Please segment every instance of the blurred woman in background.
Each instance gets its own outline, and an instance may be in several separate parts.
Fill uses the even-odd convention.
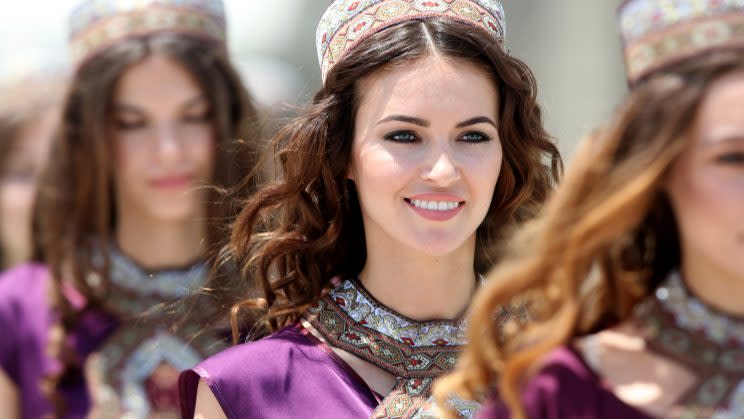
[[[227,55],[224,8],[220,0],[139,1],[85,0],[71,14],[70,44],[76,68],[62,112],[61,124],[39,192],[35,239],[40,263],[25,265],[7,272],[0,280],[0,329],[5,333],[0,343],[0,401],[4,417],[36,418],[53,413],[61,417],[176,417],[178,405],[176,382],[178,373],[225,346],[225,337],[210,317],[216,305],[207,295],[195,303],[190,313],[173,302],[189,296],[205,285],[209,270],[221,271],[206,260],[209,250],[217,247],[233,211],[232,202],[219,199],[219,188],[230,188],[254,169],[256,147],[255,113],[250,100]],[[174,320],[188,314],[177,328],[171,327]],[[229,281],[229,275],[217,273],[216,279]],[[247,194],[251,182],[241,184]]]
[[[484,418],[744,418],[744,217],[744,6],[741,2],[629,0],[622,4],[620,14],[631,91],[611,122],[585,143],[543,214],[520,233],[504,263],[489,276],[489,283],[476,299],[469,336],[471,342],[456,373],[441,384],[437,391],[443,399],[456,393],[474,399],[495,389],[490,405],[478,416]],[[493,322],[500,305],[516,300],[526,304],[533,321],[528,325],[512,324],[500,330]]]
[[[63,78],[45,74],[40,74],[7,83],[0,87],[0,269],[4,270],[30,260],[32,256],[32,226],[31,217],[39,178],[46,161],[51,140],[56,129],[65,86]]]
[[[452,367],[464,342],[464,316],[480,277],[501,255],[494,248],[511,228],[534,215],[554,183],[562,167],[559,152],[544,130],[531,70],[503,50],[504,14],[498,0],[442,1],[336,0],[326,9],[316,36],[324,84],[306,113],[290,123],[276,138],[277,160],[282,176],[249,199],[233,230],[231,253],[262,289],[266,298],[246,300],[238,309],[259,309],[268,337],[224,351],[181,376],[183,417],[291,418],[409,418],[426,414],[432,381]],[[476,407],[464,403],[458,412],[469,418]],[[506,307],[501,317],[512,316]]]

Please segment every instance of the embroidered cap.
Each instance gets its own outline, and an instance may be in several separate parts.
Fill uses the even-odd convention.
[[[176,32],[217,42],[224,47],[226,43],[226,24],[224,8],[222,0],[84,0],[72,10],[69,21],[69,44],[73,61],[76,67],[117,41],[126,38],[160,32]]]
[[[744,0],[626,0],[619,8],[620,29],[624,45],[627,77],[631,85],[652,73],[670,65],[715,49],[744,48]]]
[[[316,40],[318,56],[324,82],[330,69],[352,49],[367,37],[383,29],[404,21],[424,19],[431,17],[445,17],[460,21],[484,29],[502,45],[505,37],[505,21],[503,8],[499,0],[334,0],[323,15],[317,29]]]

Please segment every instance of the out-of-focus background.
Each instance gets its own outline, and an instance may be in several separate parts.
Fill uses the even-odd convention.
[[[562,150],[568,161],[580,139],[607,118],[625,92],[621,54],[614,15],[621,0],[503,0],[507,15],[507,46],[512,54],[528,63],[536,75],[539,86],[539,94],[549,132],[558,139]],[[226,0],[231,50],[256,97],[263,105],[276,108],[306,102],[320,84],[314,41],[315,27],[329,0]],[[77,0],[0,0],[0,82],[24,77],[28,72],[46,68],[54,70],[65,65],[67,14]]]

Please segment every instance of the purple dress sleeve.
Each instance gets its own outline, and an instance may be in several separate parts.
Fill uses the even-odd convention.
[[[539,373],[529,382],[523,393],[523,403],[527,411],[527,416],[532,419],[651,419],[646,415],[624,403],[605,387],[601,380],[585,363],[581,357],[573,348],[563,347],[551,353]],[[507,419],[511,417],[507,408],[498,398],[494,397],[486,403],[477,416],[478,419]]]
[[[45,378],[59,371],[60,364],[47,353],[50,330],[55,319],[49,299],[51,293],[49,271],[45,266],[37,264],[26,264],[0,274],[0,330],[2,334],[0,341],[0,367],[16,386],[20,395],[22,417],[26,419],[35,419],[51,414],[53,409],[47,395],[42,391],[41,384]],[[116,326],[115,321],[109,317],[95,311],[83,314],[78,326],[68,337],[68,341],[82,360],[101,343]],[[86,417],[90,402],[83,374],[73,374],[57,389],[65,404],[64,419],[76,419]]]
[[[47,401],[40,388],[40,382],[48,374],[52,372],[55,365],[46,355],[48,333],[51,321],[48,299],[48,270],[41,265],[29,264],[20,266],[0,274],[0,330],[2,334],[0,341],[0,367],[16,386],[21,397],[22,417],[27,418],[36,418],[51,413],[51,406]]]
[[[368,418],[378,404],[377,398],[361,379],[330,353],[315,339],[298,326],[291,326],[261,340],[236,346],[207,359],[196,367],[181,374],[179,383],[182,417],[193,418],[198,383],[201,378],[209,387],[229,419],[244,418],[265,419],[272,418]]]

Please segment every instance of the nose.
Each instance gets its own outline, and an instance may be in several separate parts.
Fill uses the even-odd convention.
[[[448,146],[444,149],[440,149],[433,153],[432,164],[424,170],[424,179],[433,182],[439,186],[446,187],[460,179],[460,171],[457,165],[451,155],[451,151]]]
[[[163,162],[177,161],[182,157],[183,149],[182,141],[179,140],[177,131],[173,125],[169,124],[165,124],[158,127],[155,142],[155,153],[158,159]]]

